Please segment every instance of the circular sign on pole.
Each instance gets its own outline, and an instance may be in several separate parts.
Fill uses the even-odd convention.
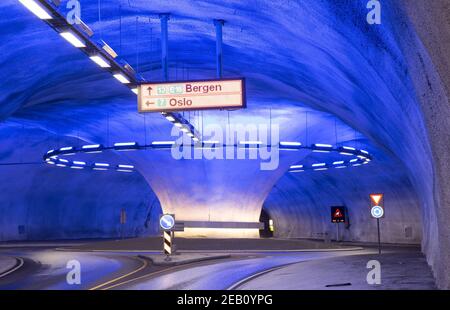
[[[384,209],[380,206],[373,206],[371,209],[371,216],[374,218],[378,219],[383,217],[384,215]]]
[[[161,229],[166,230],[171,230],[175,225],[175,220],[174,215],[169,214],[165,214],[160,217],[160,221],[159,221]]]

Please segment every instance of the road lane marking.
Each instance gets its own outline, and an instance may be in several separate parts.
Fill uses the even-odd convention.
[[[295,263],[290,263],[274,267],[267,269],[247,277],[235,283],[231,286],[226,289],[227,290],[234,290],[238,288],[240,286],[257,278],[273,271],[287,267],[291,265],[299,263],[300,262],[293,262]]]
[[[145,260],[140,258],[136,258],[140,261],[144,263],[137,269],[131,272],[106,282],[89,289],[90,290],[96,290],[108,285],[109,284],[116,282],[122,279],[132,275],[144,269],[148,266],[148,262]]]
[[[24,264],[24,260],[23,259],[19,257],[15,257],[15,258],[19,263],[18,265],[7,271],[1,274],[0,273],[0,278],[2,278],[16,271],[21,268]]]

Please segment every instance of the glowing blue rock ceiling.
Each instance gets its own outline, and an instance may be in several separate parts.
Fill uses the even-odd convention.
[[[176,213],[178,219],[207,221],[258,222],[262,206],[275,219],[277,236],[314,237],[334,228],[328,224],[329,205],[346,205],[349,209],[353,225],[341,235],[348,240],[374,241],[374,225],[368,214],[368,193],[384,191],[390,216],[384,222],[388,242],[421,243],[428,252],[437,246],[432,237],[435,233],[433,201],[432,162],[423,119],[404,55],[398,12],[398,7],[389,1],[384,3],[383,26],[371,26],[366,23],[367,9],[362,1],[282,1],[102,0],[99,8],[97,1],[83,0],[81,4],[81,19],[95,31],[94,40],[104,40],[144,78],[150,80],[161,80],[159,12],[170,12],[169,33],[170,79],[203,79],[215,77],[215,37],[213,19],[224,19],[224,77],[243,76],[247,78],[248,109],[240,111],[208,111],[183,114],[198,129],[207,124],[270,124],[279,126],[281,140],[356,146],[372,152],[375,160],[367,167],[316,173],[286,174],[288,167],[303,159],[320,160],[319,155],[308,153],[282,155],[278,170],[261,172],[258,168],[259,164],[251,161],[197,160],[174,161],[168,153],[151,151],[107,155],[135,165],[140,173],[126,176],[109,172],[99,175],[95,173],[72,171],[39,165],[19,166],[0,166],[2,214],[11,214],[11,218],[1,217],[7,232],[2,231],[0,238],[4,240],[21,238],[17,226],[28,225],[37,233],[27,238],[56,238],[109,237],[117,235],[117,211],[124,206],[133,214],[127,235],[155,234],[153,224],[160,210]],[[138,141],[142,143],[158,140],[170,140],[171,124],[158,114],[137,114],[135,95],[115,80],[14,0],[6,0],[1,2],[0,37],[0,112],[1,162],[39,162],[46,149],[72,144]],[[24,215],[31,210],[46,219],[38,221]],[[94,209],[96,213],[94,222],[87,224]],[[253,233],[242,232],[242,236],[257,236]],[[66,228],[75,225],[79,230]]]

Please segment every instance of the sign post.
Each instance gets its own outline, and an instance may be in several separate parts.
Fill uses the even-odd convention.
[[[163,230],[163,249],[164,253],[166,256],[165,260],[169,261],[171,260],[170,256],[172,255],[173,239],[174,235],[173,233],[173,229],[175,226],[175,215],[171,214],[164,214],[160,216],[160,218],[159,225],[160,223],[160,229]]]
[[[344,206],[339,206],[335,207],[331,207],[331,222],[337,224],[337,232],[336,241],[339,241],[339,223],[345,223],[346,221],[346,211]]]
[[[138,88],[138,108],[139,112],[171,112],[191,110],[213,109],[246,108],[245,87],[245,79],[240,78],[238,79],[204,80],[200,81],[186,81],[151,83],[141,84]]]
[[[381,253],[381,242],[380,223],[380,219],[384,217],[385,214],[384,209],[384,194],[370,194],[370,204],[371,208],[370,209],[371,217],[377,220],[377,227],[378,245],[378,249],[380,255]]]

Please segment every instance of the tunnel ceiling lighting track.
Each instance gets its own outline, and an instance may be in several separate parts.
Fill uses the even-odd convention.
[[[61,32],[60,35],[71,44],[75,47],[78,48],[85,48],[86,46],[84,40],[83,40],[76,35],[69,31],[65,32]]]
[[[48,20],[52,19],[50,12],[37,1],[35,0],[19,0],[20,4],[21,3],[29,10],[39,18],[43,20]]]
[[[72,24],[67,21],[66,12],[59,12],[58,6],[45,0],[18,0],[27,8],[72,44],[77,47],[102,68],[107,71],[137,95],[136,86],[146,82],[138,78],[134,69],[125,61],[119,60],[116,52],[104,41],[96,42],[92,40],[94,33],[82,20],[78,19],[79,23]],[[176,121],[182,124],[190,124],[186,127],[189,128],[190,136],[194,142],[200,141],[200,135],[190,123],[179,113],[173,113],[162,112],[161,114],[165,116],[173,116]]]

